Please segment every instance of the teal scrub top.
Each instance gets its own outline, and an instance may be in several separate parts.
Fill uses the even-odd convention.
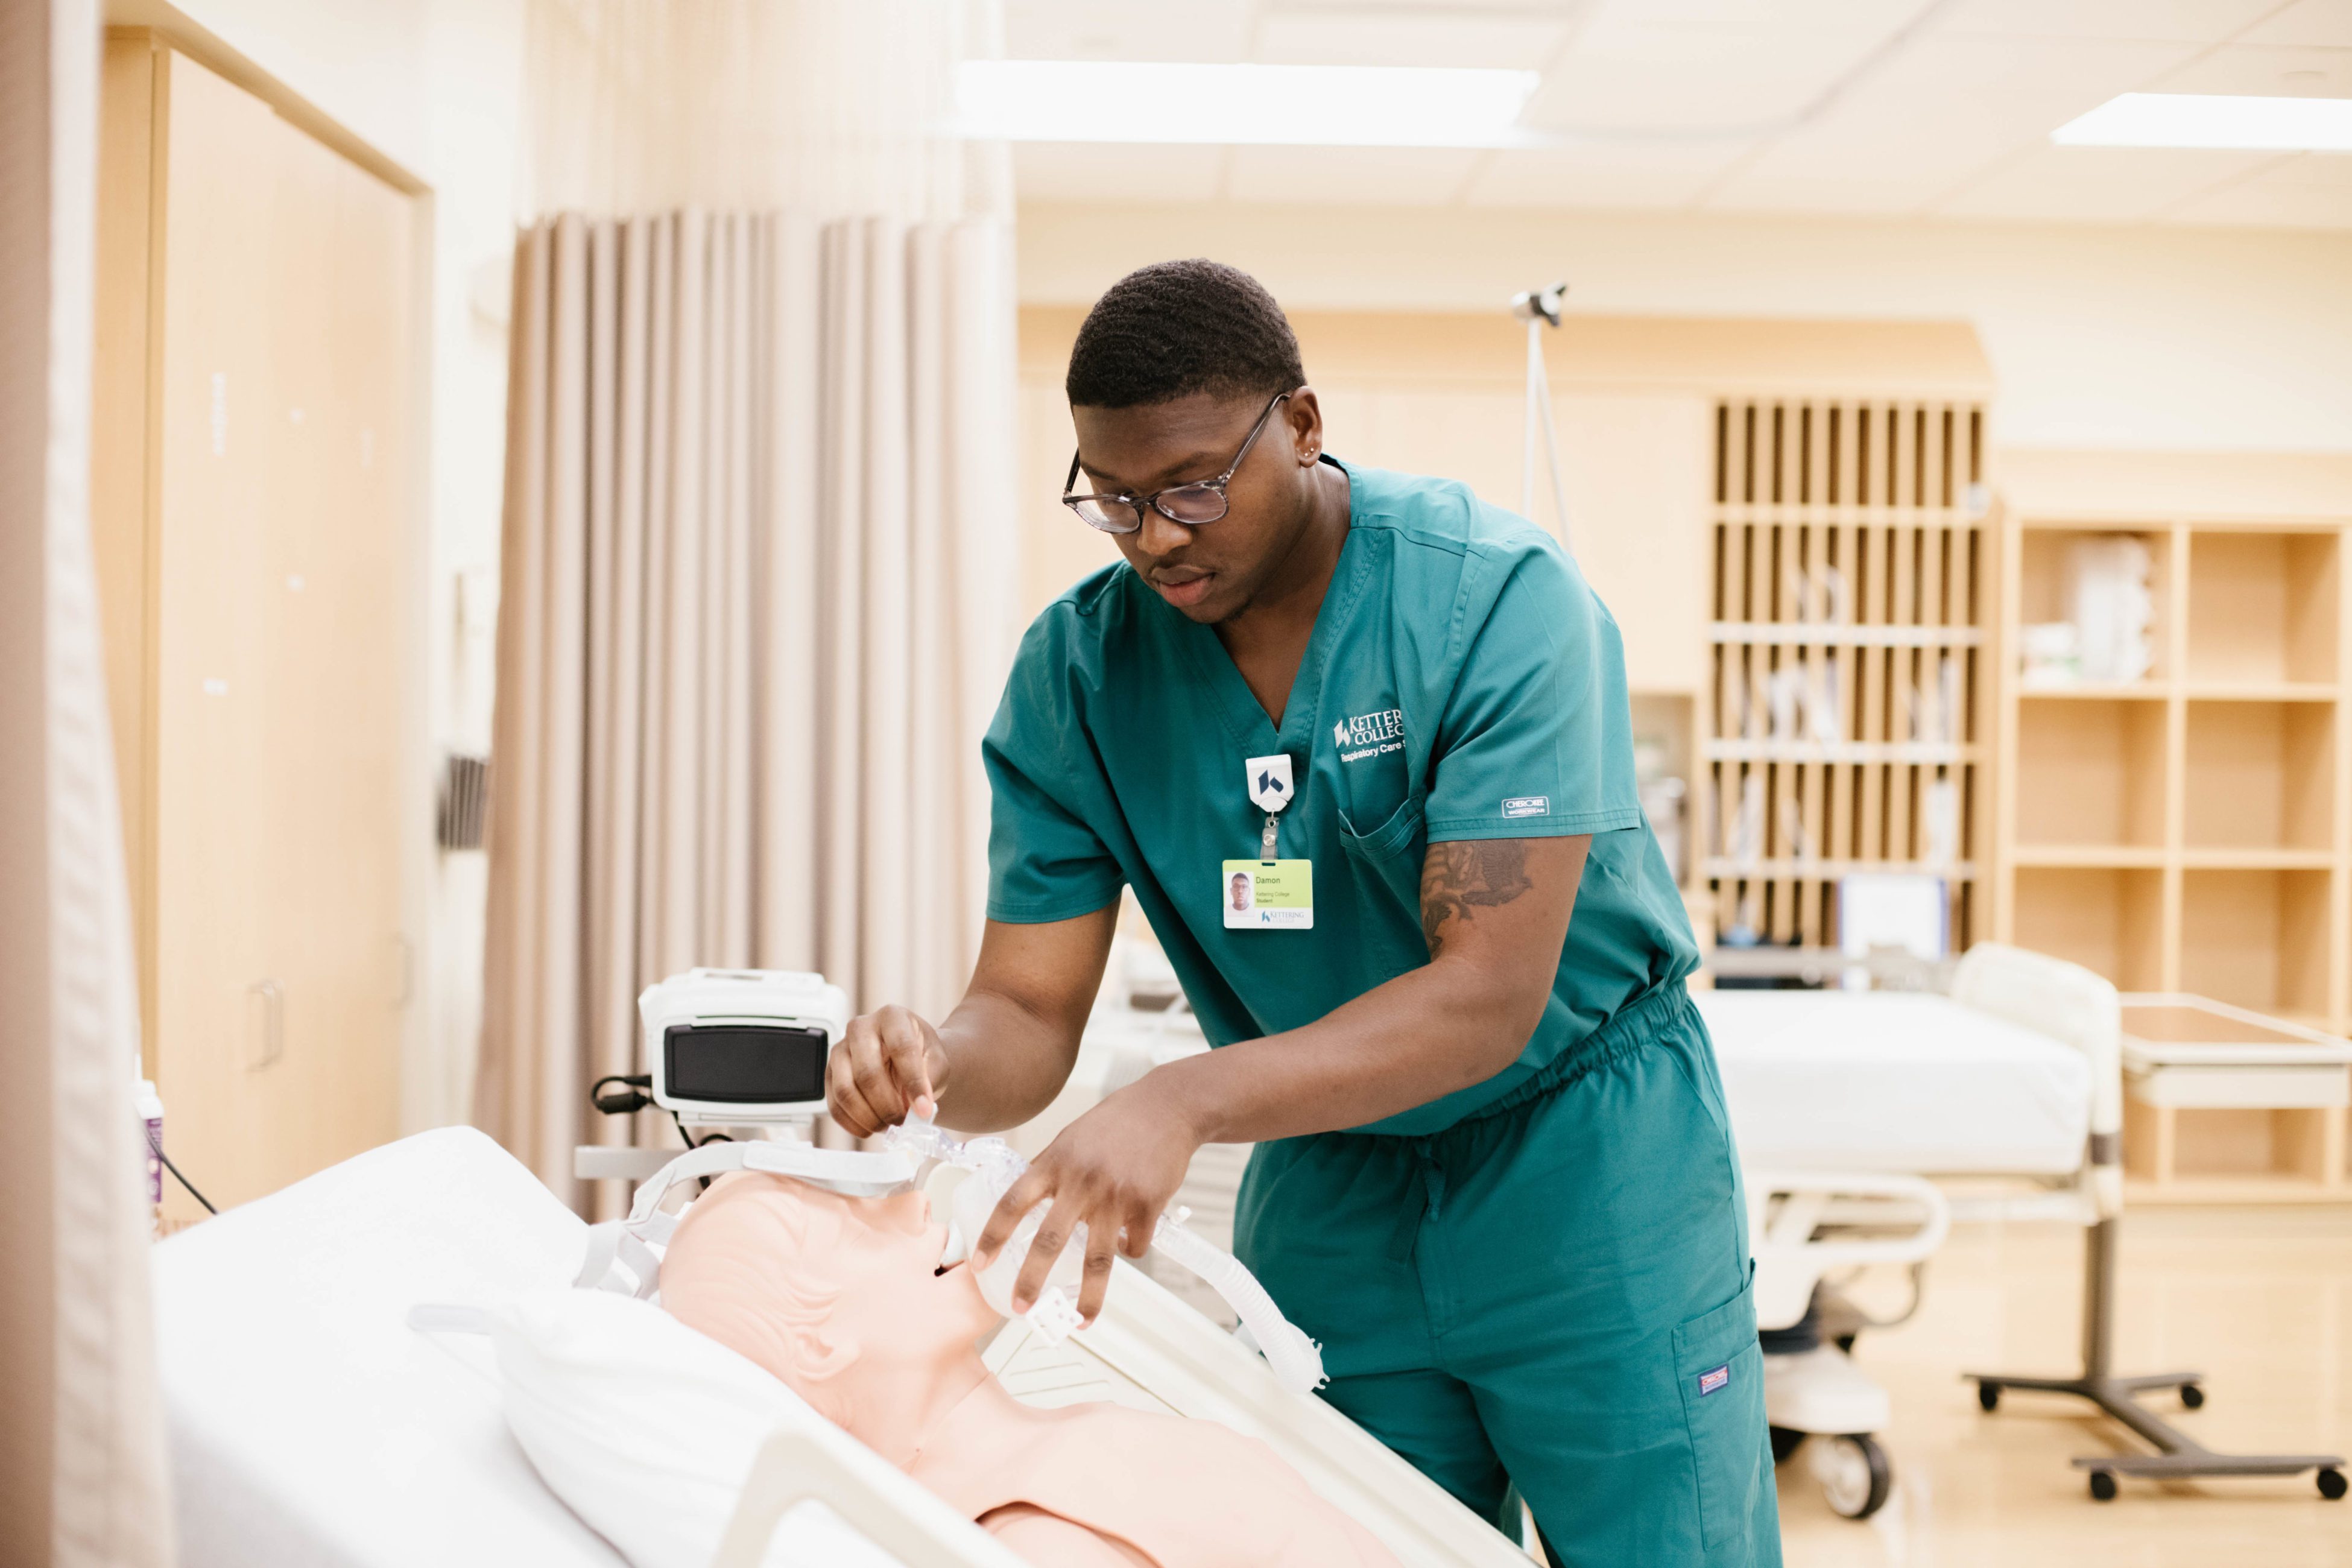
[[[1185,618],[1122,563],[1088,576],[1046,608],[1028,628],[982,749],[992,793],[989,917],[1015,924],[1066,920],[1103,908],[1131,885],[1213,1047],[1299,1027],[1429,961],[1417,890],[1430,841],[1593,836],[1548,1005],[1518,1059],[1496,1077],[1359,1131],[1426,1136],[1504,1097],[1654,987],[1680,983],[1697,960],[1681,899],[1637,801],[1621,637],[1615,623],[1555,538],[1452,481],[1342,466],[1350,484],[1350,528],[1277,730],[1210,628]],[[1312,859],[1314,913],[1310,930],[1226,930],[1221,862],[1258,857],[1265,816],[1245,794],[1244,759],[1278,752],[1289,754],[1297,793],[1279,820],[1278,857]]]

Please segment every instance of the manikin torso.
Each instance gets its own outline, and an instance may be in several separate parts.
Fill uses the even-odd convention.
[[[1098,1403],[1044,1412],[1018,1403],[989,1373],[975,1346],[998,1322],[965,1267],[935,1271],[945,1240],[919,1193],[878,1200],[850,1200],[782,1177],[749,1173],[722,1178],[688,1210],[662,1263],[661,1302],[676,1317],[769,1370],[829,1418],[906,1470],[1041,1568],[1394,1568],[1394,1558],[1365,1530],[1317,1496],[1270,1447],[1213,1422],[1150,1415]]]

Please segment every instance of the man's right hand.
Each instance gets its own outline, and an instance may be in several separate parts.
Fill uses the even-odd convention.
[[[937,1096],[945,1087],[949,1061],[937,1032],[929,1023],[905,1007],[891,1005],[853,1019],[828,1058],[825,1093],[832,1120],[856,1137],[870,1137],[902,1121],[913,1110],[935,1113]]]

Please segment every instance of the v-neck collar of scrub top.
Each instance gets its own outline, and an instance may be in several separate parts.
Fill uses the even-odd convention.
[[[1303,752],[1316,730],[1322,670],[1330,644],[1349,616],[1369,576],[1370,555],[1356,529],[1360,486],[1346,466],[1327,453],[1318,459],[1337,468],[1349,481],[1349,528],[1300,661],[1286,695],[1282,723],[1277,726],[1265,710],[1211,625],[1194,622],[1160,600],[1161,608],[1181,622],[1175,637],[1216,700],[1220,718],[1247,754],[1271,752]]]

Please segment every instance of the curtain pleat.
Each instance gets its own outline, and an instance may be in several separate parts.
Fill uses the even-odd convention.
[[[842,221],[827,226],[824,292],[820,317],[827,360],[822,388],[820,430],[830,429],[824,440],[818,526],[821,641],[818,654],[820,724],[825,774],[818,803],[818,953],[820,969],[854,996],[865,995],[858,962],[862,751],[862,720],[866,706],[864,681],[864,560],[857,537],[864,509],[864,424],[871,409],[866,394],[866,231],[862,224]]]
[[[646,984],[695,964],[819,968],[865,1007],[901,1000],[936,1016],[954,1001],[978,945],[987,811],[977,746],[1010,650],[1013,538],[1010,274],[998,226],[692,213],[600,223],[568,216],[527,229],[519,244],[491,855],[491,920],[480,1103],[483,1122],[568,1200],[592,1206],[569,1173],[575,1142],[669,1136],[666,1126],[591,1117],[585,1100],[594,1077],[641,1069],[634,999]]]
[[[818,682],[806,677],[819,668],[821,477],[819,418],[824,361],[820,338],[821,239],[816,224],[790,214],[766,218],[772,247],[761,368],[766,389],[764,438],[768,485],[760,536],[764,560],[759,684],[763,765],[755,807],[760,821],[759,961],[765,967],[808,969],[817,966],[820,760]]]

